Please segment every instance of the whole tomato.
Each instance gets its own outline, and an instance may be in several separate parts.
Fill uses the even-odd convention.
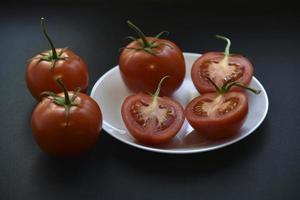
[[[227,41],[227,45],[224,52],[209,52],[204,54],[195,61],[192,67],[191,72],[191,77],[194,84],[197,89],[200,93],[214,92],[216,88],[204,77],[208,77],[214,81],[216,85],[220,87],[229,80],[233,80],[248,85],[252,79],[253,71],[253,67],[250,61],[245,57],[241,55],[235,54],[230,54],[229,50],[231,43],[229,39],[223,36],[218,36],[217,34],[217,38]],[[238,87],[233,87],[232,90],[241,91]]]
[[[57,94],[50,92],[45,92],[49,97],[45,98],[38,104],[33,112],[31,124],[32,126],[33,135],[42,150],[51,155],[56,156],[75,156],[83,153],[95,146],[97,140],[102,126],[102,116],[101,111],[97,103],[90,97],[78,91],[72,92],[68,92],[60,79],[57,79],[58,83],[63,87],[64,93]]]
[[[146,37],[141,30],[129,21],[128,20],[128,25],[134,30],[136,31],[140,38],[138,39],[130,37],[133,41],[124,48],[119,59],[119,67],[121,74],[121,76],[128,88],[135,93],[140,92],[154,92],[158,84],[163,77],[167,75],[171,77],[161,88],[161,95],[166,96],[172,95],[181,85],[185,76],[185,61],[182,52],[176,44],[168,40],[160,39],[158,38],[164,33],[162,32],[155,37]]]
[[[128,130],[133,137],[140,142],[148,144],[161,144],[167,142],[177,134],[181,128],[184,122],[185,117],[184,115],[184,111],[181,105],[177,102],[168,97],[158,97],[161,84],[164,79],[162,79],[155,94],[153,95],[142,93],[135,94],[127,97],[123,102],[121,112],[123,120]]]
[[[229,91],[231,87],[235,86],[244,88],[248,89],[258,95],[261,92],[250,88],[249,88],[242,84],[235,82],[226,82],[222,88],[218,88],[215,83],[212,82],[212,80],[208,78],[211,82],[217,89],[217,92],[211,93],[206,93],[200,96],[193,99],[187,106],[185,110],[185,114],[188,121],[193,128],[200,134],[210,139],[220,139],[229,137],[237,134],[239,130],[242,126],[245,120],[248,113],[248,98],[245,93],[241,92]]]
[[[35,56],[29,60],[26,70],[26,80],[27,86],[32,95],[36,100],[41,101],[41,93],[45,91],[52,91],[57,93],[62,91],[52,78],[59,75],[69,90],[74,90],[79,86],[84,92],[88,86],[89,78],[87,66],[83,59],[70,50],[66,48],[55,48],[45,29],[44,18],[41,18],[41,24],[43,32],[47,39],[51,47],[51,50],[45,51]]]

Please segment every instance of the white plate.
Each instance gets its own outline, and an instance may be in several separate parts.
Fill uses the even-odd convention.
[[[116,66],[103,75],[96,83],[93,88],[90,96],[95,99],[101,108],[103,115],[103,129],[113,137],[125,143],[138,148],[151,151],[163,153],[183,154],[203,152],[213,150],[227,146],[236,142],[250,135],[262,122],[266,116],[269,104],[267,94],[264,88],[258,80],[254,76],[250,84],[251,87],[262,90],[261,95],[255,95],[249,92],[248,94],[249,100],[249,112],[246,120],[243,126],[240,130],[238,134],[231,138],[219,141],[211,141],[207,140],[194,131],[186,120],[178,135],[166,144],[158,146],[150,146],[139,143],[129,134],[123,122],[121,115],[121,106],[123,101],[128,95],[132,94],[126,87],[121,78],[118,66]],[[191,67],[193,63],[201,54],[188,53],[184,53],[186,65],[186,77],[181,87],[174,93],[174,98],[185,107],[190,100],[199,95],[191,80],[190,73]]]

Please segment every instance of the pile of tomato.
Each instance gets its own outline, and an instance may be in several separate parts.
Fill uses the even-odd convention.
[[[195,61],[191,70],[191,78],[195,86],[201,95],[191,100],[184,109],[180,103],[173,99],[172,95],[183,83],[186,71],[185,62],[182,51],[176,44],[168,40],[159,38],[165,33],[164,31],[153,37],[148,37],[134,24],[128,20],[127,25],[136,32],[138,37],[127,37],[132,40],[122,51],[119,60],[119,67],[122,79],[128,88],[136,94],[127,97],[122,104],[121,112],[123,120],[130,134],[139,142],[149,144],[162,144],[174,137],[181,129],[185,119],[201,135],[209,139],[214,140],[230,137],[237,134],[246,118],[248,111],[248,98],[244,90],[247,89],[259,95],[259,91],[248,87],[253,75],[253,67],[251,63],[246,57],[230,53],[231,40],[222,36],[216,37],[227,42],[225,52],[209,52],[204,54]],[[89,79],[87,66],[83,60],[68,48],[55,48],[45,29],[44,19],[42,17],[41,22],[42,30],[52,49],[45,51],[30,59],[26,71],[26,81],[30,92],[39,102],[32,114],[32,131],[37,142],[43,150],[52,155],[61,156],[79,155],[89,150],[95,145],[102,126],[102,115],[99,106],[92,98],[81,92],[86,90]],[[145,73],[148,76],[140,76]]]

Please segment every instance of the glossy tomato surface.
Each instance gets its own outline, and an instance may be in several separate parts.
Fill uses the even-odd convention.
[[[181,128],[185,119],[184,115],[184,111],[181,105],[168,97],[157,97],[157,99],[153,101],[153,97],[143,93],[139,93],[135,95],[128,96],[123,103],[121,111],[123,120],[127,128],[133,137],[137,139],[140,142],[148,144],[159,144],[164,143],[168,141],[177,134],[177,133]]]
[[[208,77],[215,82],[220,88],[226,81],[231,80],[248,85],[249,85],[253,75],[253,67],[251,63],[247,58],[240,55],[230,54],[227,66],[219,65],[224,57],[224,52],[210,52],[204,54],[195,61],[192,67],[191,72],[191,77],[194,84],[198,91],[201,93],[215,92],[216,91],[212,84],[205,78]],[[232,87],[232,91],[241,91],[241,89],[237,87]]]
[[[30,60],[27,66],[26,73],[26,80],[27,86],[32,95],[36,100],[41,101],[41,93],[45,91],[51,91],[57,93],[62,92],[61,88],[56,84],[53,77],[60,76],[62,80],[65,84],[68,90],[74,90],[79,87],[80,87],[83,92],[87,89],[89,81],[88,69],[87,66],[83,60],[73,52],[70,49],[64,50],[61,56],[66,58],[66,60],[58,60],[53,67],[52,62],[44,61],[40,61],[41,57],[40,53]],[[55,49],[58,53],[63,49]],[[42,53],[49,53],[49,51],[46,51]]]
[[[143,50],[127,49],[126,48],[139,48],[140,46],[137,41],[132,41],[122,52],[119,59],[119,66],[122,78],[127,86],[130,90],[136,93],[141,92],[154,92],[160,80],[165,76],[170,76],[171,78],[167,80],[164,84],[161,89],[161,96],[169,96],[175,92],[181,85],[184,79],[185,75],[185,63],[183,55],[181,50],[175,44],[168,40],[160,39],[155,39],[151,37],[146,37],[147,41],[151,42],[155,40],[158,47],[152,50],[156,52],[155,54],[151,54]]]
[[[51,97],[43,99],[37,106],[33,112],[31,124],[32,126],[33,135],[41,148],[50,155],[59,156],[72,156],[79,155],[89,150],[96,144],[102,125],[102,116],[101,111],[97,103],[91,98],[85,94],[79,93],[74,102],[78,106],[72,106],[67,117],[66,115],[64,106],[56,105]],[[61,92],[58,96],[64,96]],[[68,93],[72,96],[71,92]]]
[[[237,134],[239,130],[242,126],[246,118],[248,111],[248,101],[247,97],[244,93],[240,92],[228,92],[227,94],[221,95],[214,93],[208,93],[195,98],[188,104],[185,110],[185,114],[188,121],[193,128],[200,134],[210,139],[220,139],[229,137]]]

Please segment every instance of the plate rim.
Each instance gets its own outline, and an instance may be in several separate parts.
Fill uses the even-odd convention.
[[[260,87],[266,98],[265,97],[266,103],[266,108],[264,111],[263,115],[257,124],[250,129],[247,134],[241,136],[234,139],[218,145],[201,149],[195,149],[185,150],[184,148],[180,149],[173,150],[171,149],[162,149],[154,147],[145,146],[141,144],[135,143],[119,137],[109,132],[108,128],[112,127],[113,128],[110,124],[103,119],[103,125],[102,127],[105,131],[107,133],[111,136],[120,141],[131,146],[141,149],[149,151],[158,153],[171,154],[190,154],[206,152],[216,150],[230,145],[238,142],[245,138],[254,132],[262,123],[265,119],[269,109],[269,101],[267,93],[265,89],[258,79],[254,76],[253,75],[252,80],[253,78]],[[90,95],[94,100],[96,90],[100,84],[105,78],[116,70],[118,70],[118,65],[115,66],[103,74],[96,82],[93,86]],[[184,56],[201,56],[202,54],[186,52],[182,52]]]

